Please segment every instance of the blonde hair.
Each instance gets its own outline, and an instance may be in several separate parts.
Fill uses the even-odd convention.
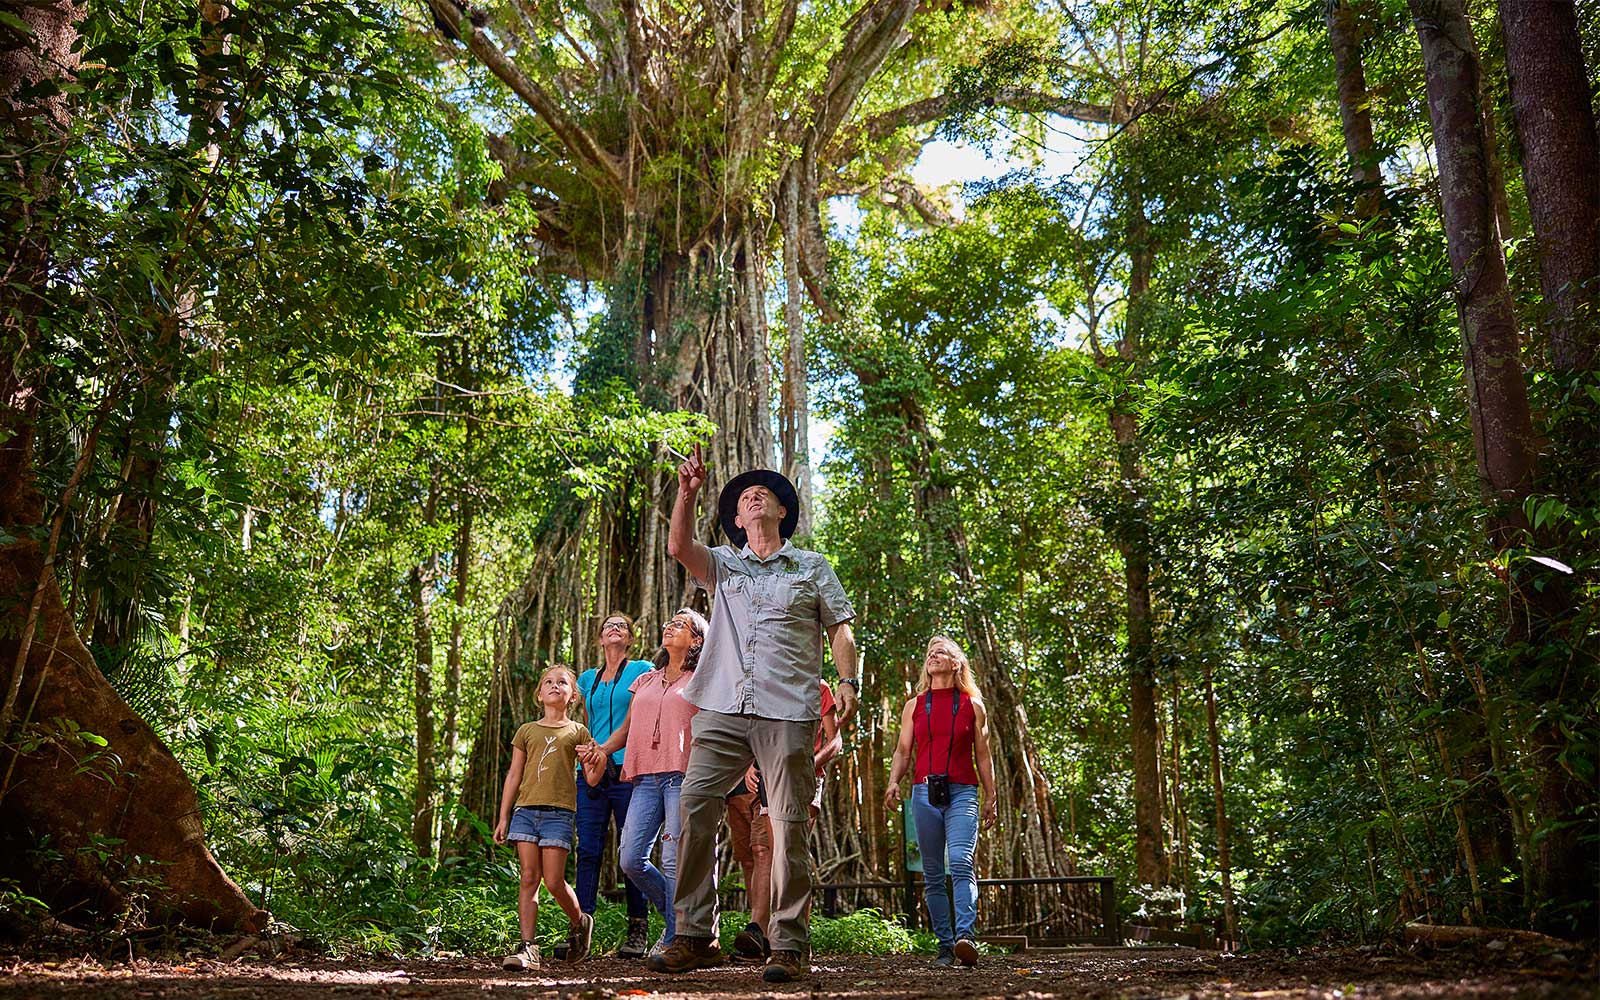
[[[568,718],[574,721],[586,722],[586,711],[582,692],[577,675],[573,668],[565,664],[551,664],[540,673],[536,691],[550,675],[563,671],[571,680],[573,692],[572,700],[567,705]]]
[[[929,640],[915,692],[918,696],[926,693],[931,688],[931,679],[928,667],[928,660],[937,648],[943,648],[949,651],[956,663],[954,679],[956,687],[974,702],[981,703],[983,699],[973,676],[969,658],[957,643],[949,637],[936,635]]]

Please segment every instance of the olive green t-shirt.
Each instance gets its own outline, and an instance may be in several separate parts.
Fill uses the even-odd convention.
[[[585,725],[569,720],[560,726],[549,726],[537,721],[526,723],[518,729],[511,744],[523,750],[525,759],[516,806],[545,806],[576,810],[575,782],[576,748],[592,739]]]

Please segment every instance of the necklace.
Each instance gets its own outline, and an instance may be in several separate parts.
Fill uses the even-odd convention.
[[[661,724],[666,700],[670,695],[672,688],[682,680],[687,671],[680,671],[678,677],[671,680],[667,678],[665,668],[662,672],[663,689],[658,703],[651,745],[651,749],[659,749],[661,741]]]

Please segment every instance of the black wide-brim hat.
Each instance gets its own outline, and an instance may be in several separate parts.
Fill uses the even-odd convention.
[[[738,512],[738,501],[743,492],[751,486],[760,485],[770,490],[787,511],[779,526],[780,536],[785,539],[791,538],[798,524],[799,502],[796,488],[783,474],[771,470],[757,469],[745,472],[732,479],[723,487],[719,496],[719,520],[723,531],[734,547],[742,549],[747,541],[747,532],[735,523]]]

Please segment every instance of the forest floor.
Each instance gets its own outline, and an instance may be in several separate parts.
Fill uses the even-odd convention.
[[[624,997],[766,1000],[792,996],[838,1000],[911,1000],[925,997],[946,1000],[1042,1000],[1046,998],[1186,998],[1190,1000],[1324,998],[1589,998],[1600,996],[1600,972],[1595,955],[1578,952],[1463,949],[1423,953],[1382,946],[1229,955],[1179,948],[1092,949],[985,957],[976,969],[935,970],[924,956],[819,956],[808,979],[782,987],[763,984],[756,966],[727,966],[673,979],[648,975],[638,962],[598,958],[577,967],[556,966],[539,973],[510,974],[490,960],[342,961],[287,955],[273,959],[105,962],[89,959],[46,961],[0,955],[0,999],[91,997],[118,1000],[225,998],[252,1000],[482,998],[487,992],[562,1000],[609,1000]]]

